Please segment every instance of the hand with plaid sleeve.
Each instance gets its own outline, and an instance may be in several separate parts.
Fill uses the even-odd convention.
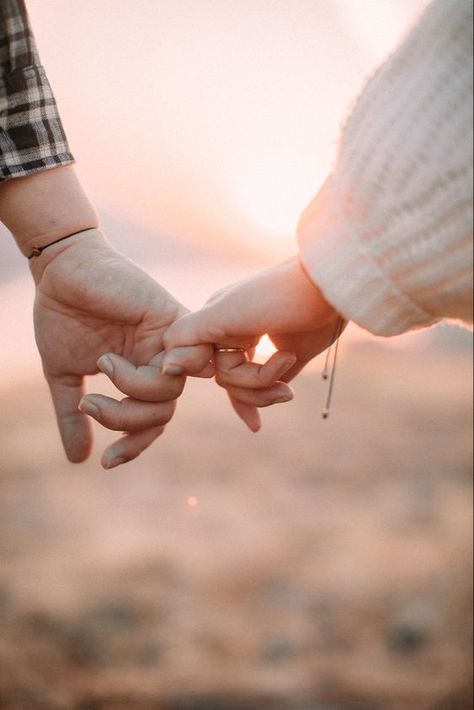
[[[185,308],[135,265],[113,250],[99,230],[95,211],[79,183],[51,89],[40,63],[28,22],[23,0],[0,0],[0,219],[11,232],[24,255],[28,257],[36,286],[34,318],[36,339],[55,407],[60,432],[67,456],[73,462],[83,461],[91,453],[92,437],[89,415],[111,428],[125,432],[124,436],[109,447],[102,456],[103,467],[111,468],[135,457],[161,433],[173,414],[177,398],[183,390],[185,378],[162,374],[160,366],[163,348],[162,336],[167,327],[186,312]],[[112,376],[113,365],[124,357],[134,374],[133,382],[128,385],[127,377],[120,379],[121,390],[128,395],[121,403],[100,395],[84,398],[84,377],[103,371]],[[206,368],[212,348],[205,346],[198,350],[199,369]],[[98,360],[104,353],[112,353],[111,357]]]
[[[102,463],[105,468],[111,468],[134,458],[163,432],[165,425],[173,415],[177,399],[184,388],[185,377],[161,373],[164,331],[178,318],[188,312],[170,294],[134,264],[115,251],[100,232],[94,210],[83,191],[72,166],[64,166],[4,182],[0,187],[0,219],[12,233],[25,256],[30,256],[30,267],[36,286],[34,314],[35,334],[45,376],[49,385],[66,454],[72,462],[81,462],[89,456],[92,444],[91,416],[110,429],[126,432],[123,436],[103,453]],[[128,368],[135,375],[129,383],[128,373],[119,379],[121,391],[128,396],[120,402],[98,394],[85,397],[84,378],[101,370],[113,378],[113,365],[126,357]],[[193,361],[200,360],[193,372],[204,374],[212,353],[212,346],[199,346],[197,353],[188,351]],[[109,358],[101,358],[105,353],[112,354]]]

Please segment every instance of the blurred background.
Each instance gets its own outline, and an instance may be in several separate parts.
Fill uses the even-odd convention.
[[[472,335],[459,327],[446,325],[391,340],[377,339],[352,326],[343,336],[333,409],[327,422],[319,416],[326,395],[319,359],[295,382],[296,400],[264,412],[264,429],[256,436],[249,434],[228,406],[224,394],[210,382],[190,380],[175,417],[162,438],[138,460],[110,473],[99,468],[100,451],[112,437],[97,428],[97,445],[90,462],[74,467],[64,459],[33,339],[31,317],[33,291],[25,261],[3,229],[0,265],[0,560],[0,707],[9,709],[306,710],[463,710],[471,707]],[[299,215],[330,169],[341,124],[365,80],[423,10],[423,0],[27,0],[32,23],[82,178],[113,244],[159,280],[189,307],[198,307],[215,289],[295,252],[294,229]],[[100,376],[89,386],[95,391],[111,390]]]

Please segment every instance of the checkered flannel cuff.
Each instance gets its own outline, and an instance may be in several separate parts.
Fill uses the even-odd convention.
[[[42,66],[35,65],[19,69],[0,77],[0,181],[27,175],[74,162],[74,158],[70,152],[52,91]]]

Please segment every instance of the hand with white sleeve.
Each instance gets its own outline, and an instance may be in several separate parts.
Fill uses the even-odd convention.
[[[173,323],[165,333],[164,340],[167,350],[163,363],[164,372],[170,365],[174,368],[180,364],[179,347],[211,344],[242,348],[243,352],[215,352],[216,382],[227,390],[235,409],[252,430],[258,430],[260,423],[256,408],[290,400],[293,396],[291,388],[286,384],[313,358],[331,345],[344,326],[341,317],[325,299],[315,284],[308,278],[297,256],[289,260],[260,272],[251,277],[218,292],[201,310],[187,315]],[[278,350],[266,364],[260,365],[251,361],[253,350],[260,337],[266,333]],[[189,372],[184,365],[183,372]]]

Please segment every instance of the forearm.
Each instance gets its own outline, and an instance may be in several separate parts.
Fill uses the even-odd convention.
[[[28,257],[34,247],[44,246],[68,234],[79,231],[98,227],[98,218],[94,208],[84,191],[76,174],[73,166],[64,166],[0,183],[0,221],[9,229],[23,254]]]
[[[27,15],[24,0],[5,0],[0,3],[0,113],[2,117],[0,135],[0,219],[11,232],[23,254],[28,257],[35,248],[43,247],[69,234],[98,227],[98,218],[92,205],[83,190],[72,165],[73,157],[69,149],[53,94],[40,60]],[[48,251],[48,255],[32,262],[40,261],[43,267],[55,252],[64,248],[59,246]],[[33,269],[35,278],[41,270],[36,264]]]

